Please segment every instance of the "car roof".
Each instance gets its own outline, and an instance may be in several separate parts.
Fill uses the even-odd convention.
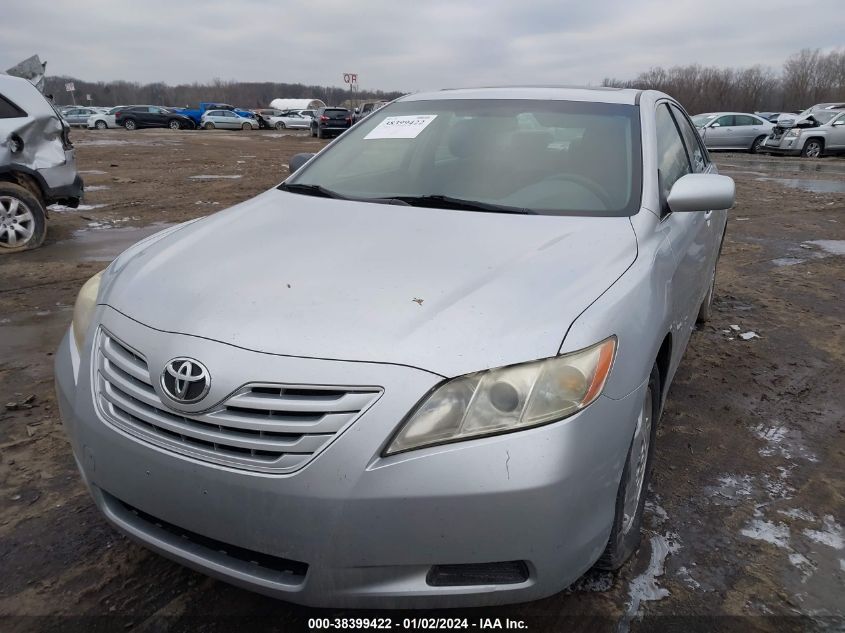
[[[642,90],[601,87],[539,86],[503,86],[501,87],[491,87],[448,89],[437,91],[416,93],[401,97],[398,101],[411,101],[461,99],[524,99],[577,101],[635,105]]]

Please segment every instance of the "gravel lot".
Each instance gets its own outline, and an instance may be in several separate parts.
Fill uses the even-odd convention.
[[[687,631],[695,624],[750,630],[798,630],[832,626],[833,617],[845,618],[845,298],[845,159],[808,160],[721,153],[716,158],[722,172],[737,179],[738,204],[732,212],[718,275],[714,320],[694,334],[669,396],[660,430],[643,544],[637,556],[618,574],[589,574],[566,592],[533,604],[477,612],[476,616],[533,618],[558,630],[641,630],[659,623]],[[237,617],[219,630],[237,630],[245,617],[272,623],[276,630],[300,626],[315,612],[249,593],[182,568],[123,538],[104,522],[82,487],[57,412],[52,383],[52,354],[70,321],[73,302],[80,284],[131,243],[169,224],[212,213],[255,195],[286,177],[288,158],[299,151],[314,151],[325,143],[298,132],[256,132],[84,131],[72,133],[87,191],[83,208],[52,211],[46,245],[37,251],[0,258],[0,616],[6,616],[1,630],[94,630],[90,620],[46,616],[113,615],[106,630],[212,630],[220,624],[212,616]],[[680,622],[656,616],[697,616]],[[769,616],[709,620],[713,616]]]

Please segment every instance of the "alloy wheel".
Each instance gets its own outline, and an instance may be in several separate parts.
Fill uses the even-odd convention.
[[[19,199],[11,196],[0,196],[0,248],[18,248],[26,244],[33,236],[35,228],[35,218],[31,211],[25,203]]]

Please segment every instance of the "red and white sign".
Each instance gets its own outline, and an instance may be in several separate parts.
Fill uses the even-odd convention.
[[[358,80],[358,76],[357,73],[343,73],[344,82],[347,84],[357,84]]]

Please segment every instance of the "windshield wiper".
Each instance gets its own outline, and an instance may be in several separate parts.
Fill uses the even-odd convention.
[[[402,201],[412,206],[419,206],[460,210],[483,211],[502,213],[525,214],[537,214],[530,209],[463,199],[437,194],[439,195],[405,196],[394,196],[393,199]]]
[[[370,202],[382,204],[395,204],[408,206],[408,203],[398,198],[365,198],[361,197],[345,196],[319,185],[297,183],[287,184],[283,183],[278,186],[278,189],[295,193],[344,200],[353,201]]]
[[[343,196],[331,190],[318,185],[309,184],[291,183],[292,184],[281,183],[277,188],[288,192],[327,198],[342,199],[348,199]]]

